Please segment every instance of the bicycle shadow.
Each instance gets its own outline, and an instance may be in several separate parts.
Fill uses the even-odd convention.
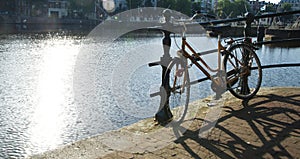
[[[227,105],[223,107],[224,115],[219,118],[213,130],[209,132],[209,136],[205,138],[199,137],[199,132],[214,126],[209,124],[204,127],[195,129],[188,129],[183,136],[177,139],[175,143],[181,144],[186,151],[194,158],[209,158],[213,156],[221,158],[261,158],[265,157],[272,158],[280,158],[284,157],[291,158],[295,158],[295,152],[298,156],[300,154],[297,149],[300,145],[299,141],[300,133],[300,115],[299,111],[300,101],[300,94],[287,96],[279,96],[275,94],[260,95],[251,100],[247,106],[235,106]],[[208,122],[201,118],[197,118],[197,122]],[[190,142],[199,144],[196,147]]]

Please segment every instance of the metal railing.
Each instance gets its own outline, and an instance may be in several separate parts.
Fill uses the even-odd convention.
[[[163,33],[164,37],[162,41],[164,51],[163,55],[158,62],[149,63],[149,67],[160,65],[162,68],[162,75],[160,92],[157,92],[150,95],[152,97],[160,95],[162,98],[166,98],[168,101],[161,100],[160,106],[158,111],[155,115],[156,121],[161,122],[168,121],[172,116],[168,103],[169,97],[165,97],[166,93],[165,92],[169,89],[167,85],[163,85],[170,82],[162,82],[169,79],[169,75],[164,76],[167,70],[167,65],[173,60],[169,53],[171,44],[170,31],[167,29],[173,26],[170,22],[171,18],[171,14],[167,10],[163,12],[166,22],[159,28]],[[250,13],[245,13],[245,17],[239,18],[234,18],[222,20],[215,20],[207,22],[199,22],[198,24],[204,26],[221,24],[225,23],[234,22],[245,21],[244,33],[244,37],[246,38],[250,37],[251,29],[251,24],[256,20],[263,18],[280,16],[296,14],[300,14],[300,10],[296,10],[298,11],[294,11],[278,13],[268,14],[255,16]],[[295,63],[293,64],[278,64],[268,65],[262,66],[262,70],[263,69],[283,67],[299,67],[300,63]],[[294,39],[279,40],[271,41],[265,41],[253,43],[254,45],[258,45],[275,43],[279,43],[284,41],[289,42],[299,41],[300,38],[296,38]],[[206,78],[202,78],[189,83],[192,85],[208,80],[207,76]],[[255,69],[257,68],[252,68]]]

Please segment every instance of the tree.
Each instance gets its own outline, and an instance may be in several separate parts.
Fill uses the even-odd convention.
[[[250,11],[250,7],[249,3],[245,0],[235,0],[237,1],[233,1],[235,2],[236,12],[233,13],[233,16],[244,15],[245,13]]]
[[[140,0],[126,0],[128,8],[129,9],[134,9],[142,6],[142,2],[144,1]]]
[[[46,12],[48,12],[48,8],[47,5],[48,1],[46,0],[30,0],[29,2],[31,5],[31,16],[45,16],[49,13]]]
[[[219,17],[224,18],[234,10],[235,10],[234,3],[233,3],[229,0],[220,0],[217,5],[217,14]]]
[[[0,12],[9,12],[7,13],[12,14],[16,9],[16,5],[14,1],[10,0],[1,0],[0,3]]]
[[[243,15],[248,11],[250,10],[250,7],[246,0],[238,0],[234,1],[226,0],[220,0],[218,3],[217,9],[217,13],[219,17],[225,18],[229,16],[230,14],[233,17],[240,16],[238,15]]]
[[[94,7],[94,0],[69,0],[70,4],[70,9],[73,10],[79,10],[84,12],[88,12],[93,11]]]
[[[192,4],[190,0],[178,0],[176,1],[175,10],[180,12],[186,15],[190,16],[192,14],[191,9]]]
[[[289,3],[283,3],[281,6],[282,13],[283,12],[287,12],[292,10],[292,5]],[[283,21],[285,23],[292,20],[293,16],[294,15],[285,15],[287,16],[282,16],[281,18]]]
[[[168,9],[174,8],[174,7],[176,4],[176,0],[162,0],[158,1],[158,2],[157,6],[163,8],[170,8]]]
[[[151,1],[152,0],[145,0],[145,7],[153,7],[153,5]]]
[[[195,2],[193,3],[192,4],[192,10],[195,11],[200,11],[201,9],[201,2]]]
[[[273,4],[268,4],[267,3],[265,12],[276,12],[276,9]]]
[[[281,6],[281,8],[283,12],[287,12],[292,10],[292,5],[289,3],[283,3]]]
[[[191,10],[192,4],[191,0],[162,0],[158,1],[158,2],[157,6],[163,8],[168,8],[172,10],[175,10],[189,16],[191,15]]]
[[[94,11],[94,0],[69,0],[70,4],[70,8],[69,8],[72,14],[74,10],[76,10],[79,17],[83,18],[85,15],[86,14]]]

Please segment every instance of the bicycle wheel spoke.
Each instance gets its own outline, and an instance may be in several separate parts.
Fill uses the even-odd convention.
[[[230,54],[226,55],[224,59],[224,65],[226,70],[228,70],[227,75],[227,85],[228,89],[232,94],[238,98],[245,99],[253,97],[257,92],[260,87],[262,76],[262,72],[260,62],[257,56],[249,46],[242,44],[236,44],[229,49],[230,53]]]
[[[170,75],[169,84],[170,89],[169,98],[169,104],[170,110],[173,116],[173,122],[182,122],[186,114],[189,101],[189,92],[190,94],[189,80],[187,68],[183,61],[179,60],[180,59],[176,59],[169,65],[168,70]]]

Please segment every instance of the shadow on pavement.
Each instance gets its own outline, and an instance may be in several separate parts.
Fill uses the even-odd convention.
[[[275,94],[270,94],[259,96],[249,101],[248,105],[243,106],[239,103],[233,102],[223,107],[223,114],[219,119],[213,130],[209,132],[209,136],[205,138],[200,138],[199,133],[200,129],[190,129],[181,137],[174,142],[181,145],[193,158],[209,158],[213,157],[226,158],[296,158],[300,156],[300,152],[296,149],[300,146],[300,94],[283,96],[279,96]],[[204,119],[198,117],[198,122],[204,122]],[[199,144],[196,149],[191,143],[195,143]],[[211,127],[208,123],[207,127]]]

